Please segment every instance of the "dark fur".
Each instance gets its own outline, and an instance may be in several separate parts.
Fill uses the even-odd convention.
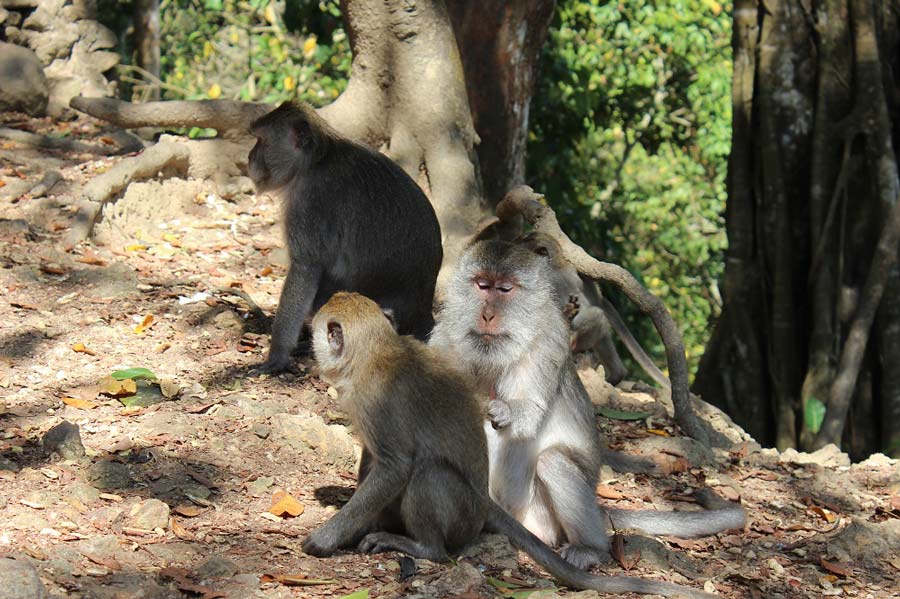
[[[397,165],[382,154],[340,136],[306,104],[286,103],[251,124],[251,132],[259,139],[249,155],[249,173],[259,191],[278,191],[284,200],[284,218],[290,265],[273,326],[270,354],[262,370],[277,371],[287,367],[305,320],[338,290],[357,291],[371,297],[394,312],[399,332],[425,339],[433,326],[432,305],[436,279],[442,260],[441,231],[432,205],[417,184]]]
[[[595,492],[600,467],[606,455],[596,427],[592,404],[576,372],[569,347],[569,327],[557,303],[552,265],[523,245],[494,241],[474,244],[463,255],[453,278],[447,287],[441,312],[430,343],[444,350],[471,375],[485,397],[489,395],[487,433],[490,461],[490,497],[550,546],[561,546],[564,558],[584,569],[608,560],[607,527],[638,528],[654,534],[668,534],[685,537],[701,536],[743,526],[746,514],[738,504],[699,512],[671,512],[604,510],[597,504]]]
[[[356,546],[362,552],[400,551],[419,558],[442,561],[475,538],[485,528],[508,535],[511,541],[568,587],[609,592],[633,592],[702,598],[713,596],[669,583],[634,578],[593,576],[575,569],[496,505],[488,496],[488,459],[478,400],[459,374],[439,352],[410,337],[398,336],[373,301],[356,294],[338,293],[318,313],[312,322],[315,353],[323,376],[335,384],[365,448],[357,491],[339,512],[302,542],[305,553],[326,557],[341,548]]]

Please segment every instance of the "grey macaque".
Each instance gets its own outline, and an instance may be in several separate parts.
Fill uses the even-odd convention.
[[[490,461],[490,497],[548,545],[561,547],[562,557],[583,570],[608,559],[608,528],[636,528],[654,534],[696,537],[745,526],[745,512],[738,504],[702,511],[680,512],[635,511],[600,508],[595,493],[600,467],[608,452],[602,447],[590,400],[576,372],[569,345],[569,327],[556,301],[551,263],[523,245],[491,240],[474,244],[465,251],[450,282],[430,342],[463,367],[488,400],[486,430]],[[711,492],[697,496],[705,507],[724,503]]]
[[[483,529],[502,533],[566,586],[609,593],[633,592],[710,599],[714,596],[672,583],[637,578],[593,576],[573,567],[491,500],[488,494],[488,455],[483,425],[483,412],[471,387],[442,352],[409,336],[398,336],[375,302],[357,294],[337,293],[319,311],[312,321],[313,346],[321,374],[335,385],[365,449],[356,490],[347,504],[303,541],[304,552],[324,558],[340,549],[356,547],[361,552],[399,551],[415,557],[441,562],[477,537]]]
[[[433,207],[418,185],[397,165],[387,157],[341,136],[307,105],[287,102],[254,122],[249,129],[258,141],[249,154],[249,174],[258,191],[276,191],[284,200],[283,214],[290,264],[272,328],[272,340],[267,360],[260,367],[261,372],[278,372],[288,368],[305,320],[339,289],[364,293],[394,311],[400,332],[425,339],[433,326],[432,305],[437,275],[442,261],[441,231]]]

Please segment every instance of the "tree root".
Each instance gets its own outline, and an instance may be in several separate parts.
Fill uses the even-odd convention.
[[[245,134],[249,124],[257,118],[272,110],[274,106],[268,104],[223,100],[181,101],[161,101],[136,104],[111,98],[89,98],[77,96],[70,100],[70,107],[123,128],[156,127],[196,127],[216,129],[220,134],[230,130]]]
[[[105,204],[113,200],[135,179],[152,177],[171,165],[186,172],[190,154],[188,146],[171,138],[164,137],[158,143],[136,156],[128,158],[116,164],[108,171],[96,177],[87,183],[77,204],[78,210],[72,227],[63,241],[63,248],[69,250],[90,236]]]
[[[549,236],[559,243],[564,257],[582,274],[594,280],[609,282],[617,287],[647,315],[651,318],[665,345],[676,422],[686,434],[706,446],[710,446],[710,433],[702,424],[694,412],[688,389],[688,373],[682,337],[670,315],[661,300],[650,293],[625,269],[617,265],[596,260],[571,240],[561,229],[552,209],[540,202],[541,196],[527,186],[519,186],[510,191],[497,207],[496,214],[501,222],[506,223],[520,215],[538,231]]]

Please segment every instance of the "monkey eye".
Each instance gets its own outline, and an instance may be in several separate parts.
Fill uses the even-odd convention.
[[[341,326],[337,321],[332,321],[327,324],[327,338],[332,351],[338,354],[342,353],[344,342],[343,331]]]
[[[502,282],[497,284],[496,288],[502,293],[505,294],[511,292],[513,289],[513,284],[506,282]]]
[[[475,284],[479,290],[485,291],[491,289],[491,282],[484,279],[476,279]]]

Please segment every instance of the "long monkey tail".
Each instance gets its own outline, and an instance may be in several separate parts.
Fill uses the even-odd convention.
[[[656,594],[668,597],[684,597],[690,599],[716,599],[716,596],[684,586],[668,582],[621,576],[596,576],[580,570],[565,560],[491,500],[486,526],[489,530],[506,535],[514,546],[526,553],[565,586],[580,590],[593,590],[605,593],[619,593],[632,592],[646,594]]]
[[[653,535],[667,535],[683,538],[690,538],[707,536],[731,529],[739,529],[745,527],[747,515],[743,507],[738,504],[729,502],[719,497],[710,489],[704,489],[694,494],[705,509],[700,511],[684,511],[678,512],[642,510],[624,510],[604,508],[611,520],[614,527],[618,529],[638,529]]]

